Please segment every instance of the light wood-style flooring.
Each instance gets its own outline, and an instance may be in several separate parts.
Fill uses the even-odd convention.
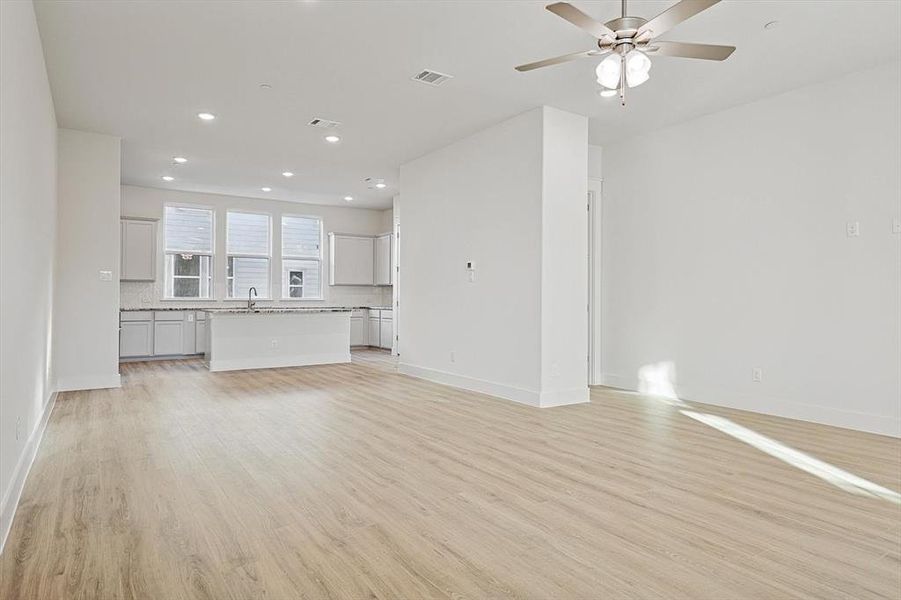
[[[0,596],[4,599],[178,599],[462,598],[861,599],[901,597],[901,506],[884,498],[861,495],[803,471],[659,400],[606,389],[593,390],[591,404],[541,410],[392,373],[389,362],[358,353],[353,364],[210,374],[197,360],[123,364],[123,389],[65,393],[57,401],[0,562]],[[698,405],[692,410],[716,415],[895,492],[901,487],[900,440]]]

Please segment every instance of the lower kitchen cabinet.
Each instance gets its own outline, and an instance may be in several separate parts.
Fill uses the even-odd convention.
[[[372,312],[374,311],[370,311],[369,322],[369,328],[368,345],[373,346],[378,346],[380,339],[380,323],[378,317],[373,317]]]
[[[151,319],[147,321],[124,321],[120,323],[120,357],[131,357],[148,356],[153,353],[153,323]]]
[[[365,311],[355,310],[351,312],[350,329],[350,346],[364,346],[369,345],[369,334],[367,320]]]
[[[206,344],[206,314],[200,311],[121,311],[120,316],[120,358],[135,358],[159,356],[187,356],[204,353]]]
[[[183,347],[184,325],[184,321],[165,320],[154,322],[154,336],[153,355],[178,355],[183,354]]]
[[[393,315],[391,315],[392,311],[381,311],[380,328],[379,347],[386,349],[391,349],[393,345]]]

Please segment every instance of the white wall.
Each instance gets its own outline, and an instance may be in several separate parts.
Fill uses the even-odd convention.
[[[390,209],[386,211],[287,202],[130,186],[122,186],[121,216],[160,218],[157,274],[157,282],[121,282],[121,308],[142,308],[182,306],[188,307],[207,306],[222,302],[234,304],[242,301],[226,301],[225,261],[217,261],[214,265],[214,298],[200,301],[179,301],[163,300],[163,245],[162,218],[165,204],[185,204],[215,208],[216,252],[218,256],[226,256],[225,235],[226,213],[229,208],[269,213],[273,218],[273,260],[280,252],[280,232],[276,230],[282,214],[291,214],[317,216],[322,219],[324,232],[352,233],[373,235],[390,231]],[[382,306],[391,304],[391,288],[368,286],[327,286],[329,258],[327,236],[324,242],[323,279],[323,300],[288,301],[293,305]],[[280,271],[274,271],[274,260],[270,281],[273,299],[281,295]],[[279,301],[259,301],[259,306],[276,305]]]
[[[401,279],[399,308],[402,318],[399,345],[402,372],[539,406],[587,400],[584,345],[578,361],[580,382],[572,382],[569,353],[560,350],[556,340],[566,336],[578,340],[586,337],[584,281],[587,277],[583,234],[578,243],[568,243],[572,226],[585,233],[585,193],[587,158],[587,120],[543,107],[522,114],[402,166],[403,220],[400,248]],[[556,297],[549,292],[558,282],[549,266],[542,263],[546,255],[549,264],[569,260],[582,279],[567,284]],[[578,297],[580,319],[558,319],[561,330],[551,335],[541,319],[572,308],[565,290]],[[469,281],[466,261],[475,261],[475,281]],[[543,336],[549,345],[542,353]],[[569,271],[559,271],[558,276],[565,278]],[[579,217],[570,208],[577,205]]]
[[[120,138],[66,129],[58,131],[58,233],[56,277],[54,308],[54,364],[58,390],[89,389],[118,386],[118,328],[120,227],[119,223],[120,183]],[[102,280],[100,274],[105,271],[110,272],[110,280]]]
[[[892,233],[892,219],[901,217],[901,140],[899,64],[895,63],[728,110],[604,148],[603,276],[604,280],[604,379],[609,385],[637,389],[641,366],[671,362],[675,368],[677,393],[687,399],[895,435],[901,432],[901,235]],[[848,221],[861,223],[859,238],[845,235]],[[751,374],[754,367],[763,369],[763,381],[753,384]]]
[[[54,258],[57,201],[56,194],[56,122],[40,39],[31,2],[0,2],[0,171],[0,500],[0,549],[5,540],[26,475],[37,447],[43,418],[52,395],[51,343]]]
[[[587,401],[588,311],[588,232],[587,223],[588,147],[588,117],[545,107],[543,117],[542,225],[541,300],[541,405],[550,405]]]

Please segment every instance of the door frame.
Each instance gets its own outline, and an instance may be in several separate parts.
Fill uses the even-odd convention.
[[[588,187],[588,297],[588,385],[600,385],[602,380],[602,340],[603,328],[602,318],[603,314],[602,307],[603,280],[602,259],[603,178],[589,178]]]

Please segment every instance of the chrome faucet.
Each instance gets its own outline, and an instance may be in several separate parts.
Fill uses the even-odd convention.
[[[251,299],[251,292],[254,296],[258,296],[256,288],[252,286],[248,291],[248,305],[247,307],[248,311],[253,310],[254,306],[255,306],[256,302]]]

